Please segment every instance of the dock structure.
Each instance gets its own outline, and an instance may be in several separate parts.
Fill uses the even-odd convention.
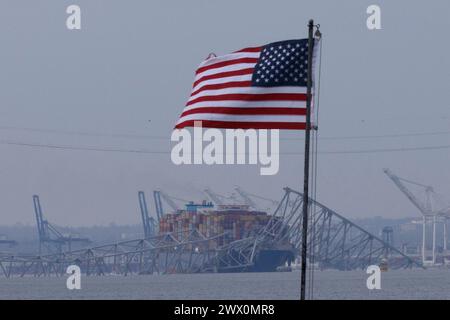
[[[3,235],[0,234],[0,247],[3,246],[10,247],[10,248],[15,246],[17,245],[17,241],[10,239],[7,236]]]

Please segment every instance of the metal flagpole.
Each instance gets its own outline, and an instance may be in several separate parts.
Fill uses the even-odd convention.
[[[314,22],[311,18],[308,25],[308,59],[307,90],[306,113],[305,143],[304,162],[304,174],[303,197],[303,204],[302,237],[301,266],[301,290],[300,299],[305,301],[306,285],[307,252],[308,215],[309,187],[309,164],[310,142],[311,112],[312,88],[312,69],[313,47],[313,34]]]

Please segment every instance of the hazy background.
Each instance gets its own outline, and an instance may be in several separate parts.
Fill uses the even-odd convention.
[[[152,211],[151,191],[158,187],[173,195],[185,198],[200,198],[199,191],[207,186],[226,194],[236,183],[251,192],[279,199],[284,185],[300,189],[302,178],[302,155],[282,155],[279,174],[275,176],[259,176],[259,166],[174,166],[168,153],[103,152],[43,148],[6,144],[12,142],[32,144],[136,150],[171,151],[170,134],[190,92],[195,68],[210,52],[222,54],[251,45],[260,45],[279,40],[306,36],[308,18],[314,18],[324,34],[320,110],[320,151],[338,151],[435,146],[450,146],[450,134],[362,139],[328,139],[339,137],[450,131],[450,41],[450,2],[446,0],[420,1],[272,1],[268,0],[240,1],[185,1],[110,0],[42,1],[0,0],[0,224],[35,223],[31,195],[39,193],[46,218],[58,225],[131,224],[139,222],[137,190],[145,190]],[[319,154],[318,200],[350,218],[375,216],[392,217],[419,216],[416,210],[381,171],[386,166],[401,176],[433,185],[437,191],[450,196],[450,147],[439,150],[396,152]],[[366,6],[379,3],[382,10],[382,30],[370,31],[366,28]],[[82,11],[82,31],[66,30],[66,7],[71,4],[79,4]],[[285,141],[281,152],[302,152],[302,141]],[[281,138],[303,138],[303,132],[281,132]]]

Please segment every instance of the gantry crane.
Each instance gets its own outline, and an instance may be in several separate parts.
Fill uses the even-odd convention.
[[[252,198],[265,201],[266,203],[270,203],[270,207],[269,205],[265,210],[268,210],[276,208],[280,203],[280,201],[278,201],[265,197],[248,192],[244,190],[240,187],[239,186],[235,186],[235,191],[243,198],[247,205],[254,208],[256,210],[260,210],[261,206],[257,205],[255,201],[252,200]],[[290,206],[294,206],[296,204],[292,201],[288,202]]]
[[[400,190],[413,204],[422,214],[422,258],[423,264],[436,264],[436,226],[438,222],[442,222],[444,234],[443,244],[444,254],[447,252],[447,221],[450,215],[448,208],[440,209],[434,208],[433,198],[436,194],[432,186],[430,186],[415,182],[407,179],[401,178],[393,173],[388,169],[383,169],[383,171],[394,183]],[[433,228],[432,235],[432,260],[427,262],[426,251],[426,225],[431,222]],[[425,190],[426,198],[425,203],[417,198],[409,189],[405,184],[406,183],[412,184],[422,188]]]
[[[212,201],[217,205],[223,205],[224,203],[222,199],[222,198],[226,198],[225,197],[215,193],[210,188],[206,188],[204,191],[204,192],[210,199]]]
[[[139,190],[138,195],[140,208],[142,221],[143,225],[145,238],[149,238],[156,235],[157,224],[154,218],[149,216],[148,209],[146,201],[144,192]]]
[[[62,252],[64,245],[67,245],[69,252],[72,248],[72,243],[87,244],[92,242],[87,238],[77,236],[69,235],[64,235],[58,231],[55,227],[46,220],[44,218],[40,204],[40,200],[38,195],[33,195],[33,200],[35,215],[37,223],[38,232],[39,240],[39,253],[41,253],[43,245],[50,253],[58,253]]]
[[[235,186],[234,190],[238,193],[240,197],[244,200],[245,204],[254,209],[257,210],[259,209],[257,204],[251,199],[250,194],[249,194],[243,190],[238,186]]]
[[[259,200],[263,200],[270,203],[273,206],[278,206],[280,202],[275,200],[250,193],[244,190],[240,187],[239,186],[235,186],[235,191],[245,200],[247,204],[257,210],[260,208],[251,198],[254,198]]]
[[[189,202],[188,200],[183,199],[170,196],[164,192],[160,189],[153,191],[156,211],[158,221],[163,217],[164,213],[163,207],[162,204],[162,200],[164,200],[171,208],[174,212],[180,210],[180,207],[176,204],[174,200],[176,200],[185,203],[185,204]]]
[[[229,196],[222,195],[217,193],[213,191],[209,187],[203,190],[203,191],[207,196],[214,204],[218,206],[221,205],[237,204],[241,201],[237,199],[235,194],[233,193]]]

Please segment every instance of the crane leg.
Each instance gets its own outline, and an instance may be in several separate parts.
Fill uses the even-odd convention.
[[[447,222],[448,219],[446,218],[444,218],[443,235],[443,245],[444,255],[448,254],[447,253]]]
[[[426,243],[425,245],[426,239],[426,218],[427,217],[423,216],[422,233],[422,263],[425,264],[426,256],[426,251],[425,253],[426,247]]]
[[[436,217],[434,214],[433,219],[433,241],[432,256],[433,266],[436,262]]]

